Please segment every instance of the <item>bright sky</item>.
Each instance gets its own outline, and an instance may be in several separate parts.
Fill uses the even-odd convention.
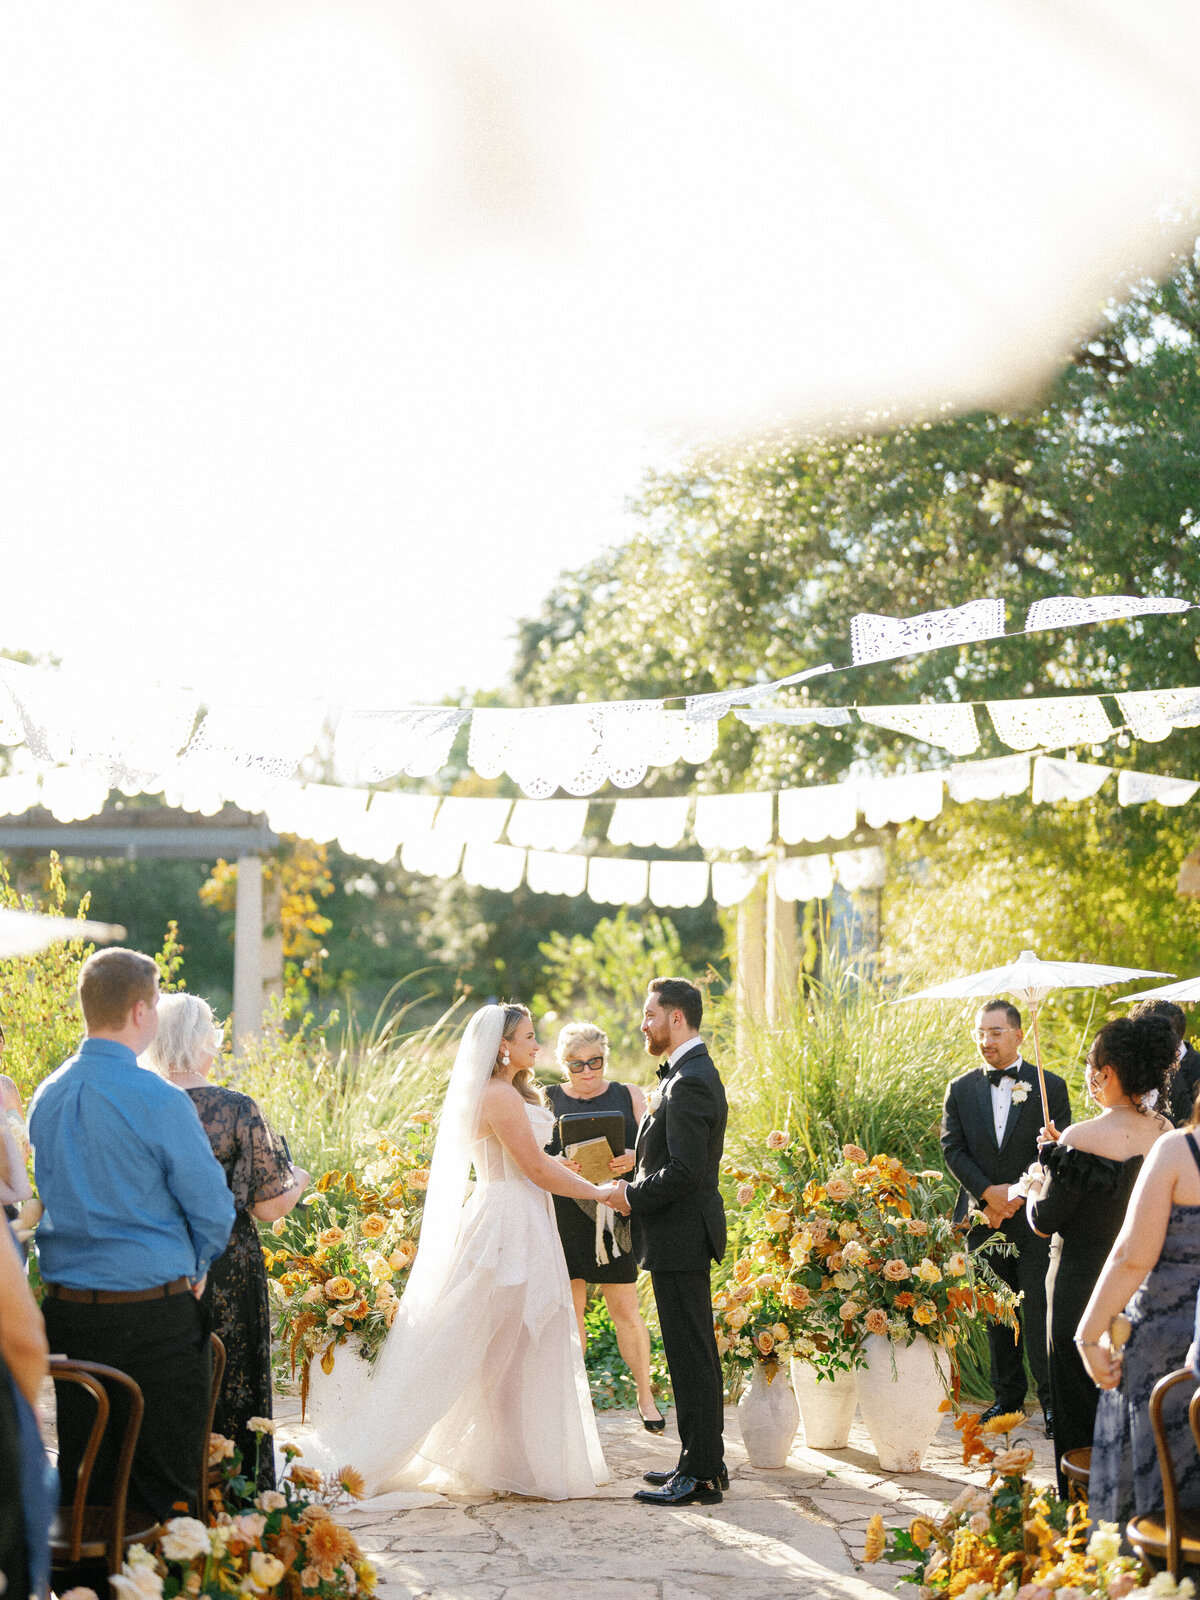
[[[417,160],[403,58],[374,5],[92,4],[37,15],[8,10],[0,31],[0,527],[3,539],[4,647],[55,652],[72,664],[98,663],[208,692],[274,696],[280,687],[391,704],[501,683],[511,659],[514,618],[533,610],[558,574],[626,532],[622,509],[654,451],[645,433],[542,386],[532,370],[513,396],[484,371],[474,382],[468,306],[461,347],[429,352],[422,304],[405,289],[400,261]],[[444,392],[429,394],[429,370],[441,370]]]

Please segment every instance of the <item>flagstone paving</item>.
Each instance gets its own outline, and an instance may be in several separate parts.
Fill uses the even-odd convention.
[[[726,1457],[732,1483],[720,1506],[665,1510],[640,1505],[630,1498],[645,1470],[674,1465],[678,1447],[671,1423],[662,1437],[645,1434],[634,1412],[599,1413],[600,1434],[613,1480],[588,1500],[554,1503],[509,1496],[463,1499],[432,1495],[395,1495],[364,1503],[346,1518],[379,1571],[381,1600],[774,1600],[799,1596],[873,1600],[891,1592],[903,1569],[861,1563],[867,1520],[878,1510],[889,1527],[940,1509],[966,1483],[984,1483],[987,1475],[962,1469],[957,1435],[946,1417],[921,1473],[881,1474],[862,1422],[856,1422],[847,1450],[826,1453],[796,1446],[785,1468],[773,1471],[750,1468],[741,1445],[735,1407],[726,1412]],[[1043,1438],[1042,1417],[1035,1411],[1022,1435],[1035,1447],[1034,1481],[1053,1479],[1052,1445]],[[275,1404],[281,1434],[304,1444],[296,1400],[282,1395]]]

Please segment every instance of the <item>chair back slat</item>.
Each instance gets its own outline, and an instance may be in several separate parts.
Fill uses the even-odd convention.
[[[1165,1397],[1171,1389],[1186,1381],[1196,1382],[1189,1368],[1181,1368],[1167,1374],[1156,1382],[1151,1392],[1149,1411],[1163,1487],[1164,1503],[1164,1521],[1167,1543],[1167,1563],[1169,1571],[1178,1580],[1182,1572],[1179,1508],[1177,1482],[1163,1415]],[[1195,1396],[1189,1410],[1189,1417],[1195,1406]]]
[[[212,1365],[210,1394],[206,1429],[202,1438],[198,1503],[198,1515],[203,1521],[208,1513],[209,1471],[209,1441],[212,1434],[216,1407],[222,1385],[226,1362],[226,1351],[224,1343],[214,1332],[211,1336]]]
[[[54,1356],[49,1359],[50,1375],[55,1382],[63,1381],[79,1383],[97,1400],[97,1414],[78,1473],[72,1507],[69,1562],[80,1561],[83,1523],[88,1504],[87,1494],[96,1459],[110,1416],[110,1405],[104,1384],[124,1389],[128,1395],[129,1408],[123,1437],[116,1459],[109,1524],[108,1565],[110,1574],[119,1573],[121,1567],[129,1478],[144,1411],[144,1401],[140,1386],[128,1374],[103,1364]]]

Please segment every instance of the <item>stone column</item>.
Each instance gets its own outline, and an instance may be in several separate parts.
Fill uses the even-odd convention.
[[[240,1055],[245,1041],[256,1041],[261,1037],[263,1017],[263,879],[261,858],[255,854],[239,855],[235,910],[234,1005],[233,1035],[235,1056]]]
[[[776,863],[772,861],[768,868],[766,894],[765,959],[765,1004],[767,1023],[774,1028],[787,1022],[792,1014],[799,976],[799,958],[796,903],[780,899],[775,888]]]
[[[282,887],[277,873],[264,888],[264,923],[262,947],[264,1006],[268,1006],[273,999],[282,1000],[284,987],[284,959],[281,917]]]
[[[760,878],[751,893],[737,906],[736,974],[736,1047],[739,1058],[748,1052],[751,1026],[764,1020],[765,964],[765,927],[766,883]]]

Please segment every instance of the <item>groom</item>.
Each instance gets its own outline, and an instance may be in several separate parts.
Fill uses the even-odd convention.
[[[723,1085],[698,1031],[704,1007],[700,991],[686,979],[662,978],[650,982],[641,1029],[649,1054],[665,1058],[658,1070],[660,1088],[652,1093],[637,1135],[634,1179],[623,1185],[620,1207],[631,1215],[634,1251],[640,1266],[650,1271],[673,1393],[681,1451],[676,1471],[643,1475],[656,1489],[639,1491],[634,1498],[653,1504],[671,1506],[719,1503],[728,1480],[723,1461],[723,1382],[713,1328],[710,1260],[721,1261],[726,1245],[726,1220],[717,1182],[728,1110]]]

